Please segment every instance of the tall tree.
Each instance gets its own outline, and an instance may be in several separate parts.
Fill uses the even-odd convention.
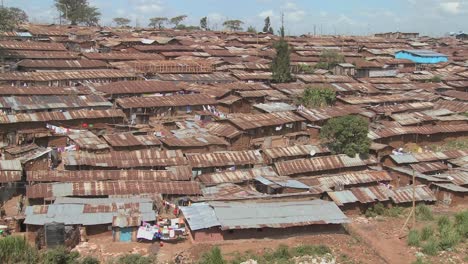
[[[336,99],[336,95],[335,91],[330,88],[326,87],[307,87],[302,94],[302,96],[298,99],[299,103],[307,107],[321,107],[328,106],[334,104],[334,103]]]
[[[200,24],[200,28],[207,31],[209,30],[208,27],[208,20],[206,16],[202,18],[201,17]]]
[[[83,24],[89,26],[97,25],[101,14],[97,8],[89,5],[88,0],[55,0],[55,5],[57,9],[61,12],[61,17],[69,21],[73,25]]]
[[[9,8],[0,7],[0,31],[10,31],[15,29],[21,24],[28,21],[28,17],[25,11],[15,7]]]
[[[171,18],[169,22],[174,25],[174,28],[177,28],[181,22],[187,18],[187,15],[182,15],[178,16]]]
[[[369,128],[368,127],[368,123],[363,117],[351,115],[329,119],[323,127],[322,127],[320,136],[327,141],[327,144],[330,150],[335,154],[345,154],[353,158],[356,154],[367,155],[370,147],[371,141],[368,137]]]
[[[290,82],[293,80],[290,67],[290,52],[289,45],[285,39],[284,28],[283,24],[280,29],[280,35],[281,37],[279,41],[274,44],[275,49],[276,51],[276,55],[273,60],[271,66],[272,74],[272,78],[273,82],[280,83]]]
[[[168,18],[164,17],[153,17],[155,18],[151,18],[150,21],[149,26],[154,28],[158,27],[160,29],[164,28],[164,22],[165,24],[168,20]]]
[[[228,20],[223,23],[223,25],[224,27],[232,31],[241,31],[242,29],[242,24],[244,24],[245,23],[240,20]]]
[[[118,18],[114,18],[113,20],[117,25],[119,27],[124,27],[128,26],[128,24],[132,21],[129,19],[121,17],[116,17]]]
[[[267,33],[274,34],[273,29],[271,25],[270,17],[268,16],[264,19],[265,24],[263,28],[263,32]]]
[[[251,26],[249,26],[247,30],[247,32],[252,33],[257,33],[257,29],[256,31],[255,27]]]

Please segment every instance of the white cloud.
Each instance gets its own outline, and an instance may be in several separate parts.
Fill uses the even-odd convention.
[[[440,6],[441,10],[451,14],[459,14],[461,11],[461,3],[457,1],[452,1],[454,2],[448,2],[440,3]]]
[[[269,17],[273,17],[274,15],[274,14],[273,10],[267,10],[260,12],[258,15],[258,17],[263,18]]]

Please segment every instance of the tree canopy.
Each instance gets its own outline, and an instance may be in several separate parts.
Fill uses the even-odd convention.
[[[224,27],[230,30],[235,31],[241,31],[242,29],[242,24],[244,24],[245,23],[240,20],[228,20],[223,23],[223,25]]]
[[[0,7],[0,31],[11,31],[15,29],[21,24],[28,21],[28,17],[26,13],[22,10],[18,8],[13,7],[11,8]]]
[[[256,31],[255,27],[251,26],[249,26],[247,30],[247,32],[252,33],[257,33],[257,29]]]
[[[267,33],[274,34],[273,27],[272,29],[270,18],[271,17],[267,16],[264,21],[265,23],[263,30],[263,32]]]
[[[289,45],[284,37],[284,26],[281,26],[280,33],[281,37],[279,41],[274,44],[275,49],[276,51],[276,55],[273,60],[271,66],[272,74],[272,78],[273,82],[280,83],[291,82],[293,79],[291,72],[290,65],[290,52]]]
[[[336,99],[336,95],[335,91],[330,88],[326,87],[307,87],[302,94],[302,96],[298,99],[299,103],[307,107],[320,107],[329,106],[334,104]]]
[[[170,19],[169,22],[174,25],[174,28],[177,28],[181,22],[187,18],[187,15],[179,15],[181,16],[177,16]]]
[[[347,116],[332,118],[322,127],[320,136],[327,141],[327,144],[332,153],[337,154],[345,154],[351,157],[355,157],[358,154],[366,156],[369,151],[371,141],[368,137],[369,128],[368,127],[368,123],[363,117],[351,115]]]
[[[337,64],[344,62],[344,56],[335,51],[331,50],[326,50],[321,53],[319,62],[316,66],[317,68],[324,69],[330,69],[334,68]]]
[[[124,27],[128,26],[131,21],[130,19],[121,17],[116,17],[118,18],[114,18],[113,20],[117,25],[119,27]]]
[[[160,29],[164,28],[164,22],[165,24],[168,20],[168,18],[164,17],[155,17],[150,19],[150,22],[148,26],[155,28],[158,27]]]
[[[204,17],[200,19],[200,28],[204,30],[209,30],[208,25],[208,21],[207,17]]]
[[[89,26],[97,25],[99,21],[101,13],[99,12],[98,8],[89,5],[88,0],[55,0],[55,6],[61,13],[61,17],[69,21],[73,25],[83,24]]]

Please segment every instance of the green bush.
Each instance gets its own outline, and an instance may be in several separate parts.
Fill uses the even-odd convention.
[[[150,264],[154,263],[154,260],[150,257],[146,257],[139,254],[127,254],[118,258],[116,262],[118,264]]]
[[[226,262],[223,257],[219,248],[220,247],[213,247],[210,251],[203,254],[201,259],[199,263],[202,264],[225,264]]]
[[[385,208],[384,204],[378,203],[372,207],[368,208],[365,213],[365,216],[368,217],[384,216],[391,217],[396,217],[400,216],[403,212],[404,208],[396,206],[389,208]]]
[[[411,263],[414,264],[428,264],[431,263],[425,260],[421,257],[417,257],[417,260]]]
[[[75,264],[78,262],[79,254],[78,252],[71,252],[66,248],[62,246],[60,246],[53,249],[51,249],[47,250],[43,255],[43,264]]]
[[[292,249],[292,255],[295,256],[303,256],[307,255],[312,256],[321,256],[331,252],[331,250],[328,246],[324,245],[302,245],[296,247]]]
[[[436,239],[435,238],[431,238],[423,245],[422,250],[423,253],[429,255],[433,256],[437,255],[438,251],[439,251],[439,247]]]
[[[409,231],[407,242],[409,246],[420,246],[421,237],[418,231],[414,229],[413,229]]]
[[[468,238],[468,210],[466,210],[455,214],[455,226],[462,238]]]
[[[91,256],[87,256],[85,257],[81,260],[81,264],[98,264],[100,263],[99,260]]]
[[[434,217],[432,213],[432,211],[428,206],[424,205],[418,205],[416,208],[416,216],[418,220],[425,221],[430,221],[434,219]]]
[[[24,237],[13,236],[9,236],[4,238],[0,238],[0,263],[10,264],[19,263],[30,264],[37,263],[38,253],[36,249],[29,245],[27,241]]]
[[[276,250],[270,253],[266,253],[264,256],[265,260],[269,263],[275,263],[279,262],[280,263],[284,263],[288,261],[292,257],[289,251],[289,249],[287,245],[281,244]]]
[[[439,231],[440,233],[444,232],[445,229],[450,228],[451,224],[451,222],[448,216],[443,216],[438,219],[438,225]]]
[[[421,231],[421,239],[422,241],[426,241],[427,240],[433,236],[434,232],[433,228],[429,226],[424,227]]]
[[[403,213],[404,209],[404,208],[396,206],[389,208],[384,211],[384,216],[393,217],[397,217],[401,215]]]
[[[454,227],[448,227],[450,228],[445,228],[443,229],[444,231],[440,233],[440,239],[439,246],[442,250],[446,250],[452,248],[456,245],[461,241],[461,237],[460,235]]]

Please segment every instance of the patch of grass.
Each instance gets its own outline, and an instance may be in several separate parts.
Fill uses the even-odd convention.
[[[466,210],[455,214],[455,224],[456,228],[459,233],[464,239],[468,238],[468,210]]]
[[[287,245],[282,244],[274,251],[265,253],[263,257],[267,262],[268,263],[289,263],[292,256],[289,251],[289,249]]]
[[[425,260],[421,257],[417,257],[417,260],[411,263],[414,264],[430,264],[430,262],[426,260]]]
[[[429,226],[425,226],[421,231],[421,240],[424,241],[428,240],[430,238],[434,235],[434,232],[433,228]]]
[[[416,208],[416,216],[418,220],[423,221],[430,221],[434,220],[434,217],[432,211],[428,206],[424,205],[418,205]]]
[[[453,226],[446,228],[443,229],[443,232],[440,232],[440,238],[439,247],[443,250],[451,249],[461,241],[461,236]]]
[[[417,230],[413,229],[409,231],[407,242],[409,246],[416,246],[416,247],[420,246],[421,236]]]
[[[423,253],[428,255],[433,256],[437,255],[437,254],[439,250],[439,246],[437,240],[434,238],[430,238],[422,247],[422,251]]]
[[[404,209],[404,208],[396,206],[389,208],[385,208],[384,204],[378,203],[372,207],[368,208],[365,213],[365,216],[369,218],[379,216],[394,217],[398,217],[403,213]]]
[[[37,262],[38,254],[37,250],[29,245],[27,241],[24,237],[14,236],[9,236],[4,238],[0,238],[0,263],[10,264],[17,263],[32,264]]]
[[[312,256],[322,256],[328,253],[332,253],[331,249],[327,246],[323,245],[302,245],[296,247],[291,250],[291,254],[294,256],[303,256],[307,255]]]
[[[210,251],[206,252],[202,255],[201,260],[198,262],[201,264],[223,264],[227,263],[224,259],[219,248],[220,247],[213,247]]]

